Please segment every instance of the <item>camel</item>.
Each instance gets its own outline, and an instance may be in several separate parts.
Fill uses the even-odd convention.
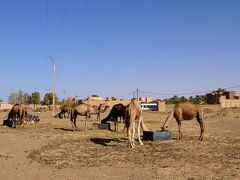
[[[80,105],[73,107],[71,111],[70,120],[73,128],[73,132],[75,128],[76,132],[77,130],[76,121],[77,115],[84,116],[86,117],[85,122],[85,130],[87,130],[87,123],[88,119],[90,119],[91,114],[94,114],[95,115],[102,111],[104,109],[105,109],[106,104],[100,104],[98,108],[92,106],[87,104],[80,104]]]
[[[105,106],[105,108],[103,109],[98,109],[100,110],[98,114],[97,112],[97,120],[100,121],[101,115],[100,117],[101,113],[107,112],[105,111],[111,106]],[[100,106],[92,106],[95,108],[100,108]]]
[[[201,132],[200,136],[199,136],[198,140],[202,141],[203,139],[204,132],[205,126],[203,120],[203,111],[200,105],[196,105],[189,103],[191,102],[188,102],[184,103],[180,103],[176,104],[170,114],[165,121],[163,126],[161,127],[164,132],[168,127],[168,121],[172,119],[174,117],[178,123],[179,133],[178,139],[180,140],[182,138],[181,125],[181,121],[186,120],[191,120],[195,118],[196,118],[200,126]]]
[[[134,139],[135,137],[135,121],[139,120],[137,129],[138,131],[138,138],[140,145],[144,145],[143,144],[140,137],[140,128],[141,126],[144,131],[148,130],[146,126],[144,124],[142,116],[142,109],[141,109],[139,101],[135,98],[133,98],[129,104],[126,107],[124,111],[125,123],[125,127],[127,128],[128,142],[128,147],[133,148],[135,147]]]
[[[72,97],[68,97],[66,101],[67,103],[67,105],[71,106],[76,103],[76,99]]]
[[[7,121],[8,121],[12,120],[13,124],[12,122],[12,127],[15,128],[16,128],[17,122],[18,119],[20,122],[20,126],[23,122],[23,119],[27,116],[28,112],[28,107],[26,105],[16,104],[12,107],[12,108],[8,114],[8,118]]]
[[[57,114],[59,115],[57,115],[60,119],[65,118],[66,118],[65,113],[67,113],[67,117],[69,117],[70,116],[71,106],[67,105],[65,105],[61,108],[61,112]]]
[[[120,103],[121,104],[117,104],[113,106],[109,114],[106,118],[101,121],[102,124],[112,120],[114,122],[115,128],[115,132],[119,131],[118,130],[118,118],[123,118],[124,120],[124,113],[125,107],[124,105]]]

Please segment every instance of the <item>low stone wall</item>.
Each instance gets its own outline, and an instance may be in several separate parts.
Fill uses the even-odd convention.
[[[221,100],[220,105],[221,103],[221,108],[225,108],[236,107],[240,107],[240,100],[230,100],[224,99],[226,100]]]
[[[11,104],[0,104],[0,110],[12,110],[10,109],[14,106]]]
[[[165,112],[166,110],[166,106],[165,102],[158,101],[157,104],[157,111],[161,112]]]
[[[101,100],[103,101],[97,100],[86,100],[88,101],[83,101],[83,103],[88,104],[92,106],[99,106],[101,104],[106,103],[106,105],[111,107],[115,105],[115,104],[119,104],[120,103],[126,106],[127,105],[128,105],[130,101],[125,100],[123,101],[118,100],[114,101],[109,101]]]

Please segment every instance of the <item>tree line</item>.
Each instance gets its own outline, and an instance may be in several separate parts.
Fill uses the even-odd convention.
[[[207,101],[207,96],[205,95],[197,95],[193,97],[194,96],[191,96],[188,98],[184,96],[179,97],[179,96],[176,95],[170,98],[162,100],[166,102],[166,104],[174,104],[183,102],[187,102],[187,101],[192,103],[195,104],[206,103]]]
[[[26,93],[28,92],[24,92],[21,90],[17,91],[19,92],[14,92],[9,95],[8,102],[11,104],[33,104],[40,105],[38,104],[45,105],[51,105],[53,102],[53,96],[52,92],[49,92],[45,94],[43,100],[41,100],[40,92],[36,91],[30,94]],[[58,102],[58,98],[56,94],[55,95],[55,99],[56,105]]]
[[[34,104],[51,105],[53,102],[53,96],[52,92],[49,92],[45,94],[43,100],[41,100],[40,94],[38,91],[32,92],[34,93],[29,94],[20,90],[21,91],[11,93],[8,99],[9,103],[12,104],[17,104],[15,103],[24,104]],[[182,102],[186,102],[188,101],[195,104],[206,103],[207,101],[207,95],[201,95],[191,96],[188,98],[184,96],[180,96],[175,95],[175,96],[162,100],[166,102],[166,104],[174,104]],[[215,91],[212,91],[212,94],[220,95],[226,92],[226,90],[220,88]],[[56,104],[60,103],[58,98],[56,94],[55,95],[55,100]],[[97,95],[91,95],[94,97],[100,97]],[[112,96],[112,100],[117,98],[113,98]],[[154,102],[158,101],[156,100],[157,101],[152,101]],[[0,101],[1,103],[1,99]]]
[[[194,96],[189,96],[191,97],[187,98],[183,96],[180,97],[176,95],[170,98],[165,99],[162,101],[165,101],[167,105],[168,104],[174,104],[182,102],[187,102],[187,101],[192,103],[194,104],[207,103],[207,94],[205,95],[197,95],[193,97]],[[228,92],[225,89],[219,88],[216,90],[212,91],[213,96],[214,95],[216,95],[220,96],[226,92]]]

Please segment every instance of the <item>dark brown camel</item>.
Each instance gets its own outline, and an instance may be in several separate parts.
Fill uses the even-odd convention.
[[[107,123],[109,121],[113,121],[115,126],[115,130],[117,133],[118,129],[118,118],[123,118],[124,120],[124,113],[125,107],[124,105],[120,103],[121,104],[117,104],[113,106],[109,114],[106,118],[101,121],[102,125],[103,123]]]
[[[104,109],[105,109],[106,104],[100,104],[98,108],[92,106],[87,104],[81,104],[72,108],[71,113],[70,120],[74,131],[74,128],[77,132],[76,119],[78,115],[83,116],[85,116],[86,117],[85,122],[85,130],[87,130],[87,122],[91,115],[92,114],[96,115],[97,114]]]
[[[199,135],[199,140],[203,140],[204,130],[205,128],[203,120],[203,111],[200,105],[195,105],[188,102],[184,103],[180,103],[176,104],[170,114],[165,121],[163,126],[162,127],[161,126],[162,130],[166,130],[168,127],[168,121],[172,119],[174,117],[176,120],[178,124],[179,131],[179,135],[178,139],[180,140],[182,137],[181,126],[181,122],[184,120],[191,120],[195,118],[196,118],[200,126],[201,132],[200,137]]]
[[[21,125],[23,123],[23,119],[27,116],[28,112],[28,107],[26,105],[16,104],[12,107],[12,108],[8,114],[8,119],[7,119],[8,121],[12,120],[13,124],[12,122],[12,127],[15,128],[16,128],[17,122],[18,121],[19,121],[19,125]]]

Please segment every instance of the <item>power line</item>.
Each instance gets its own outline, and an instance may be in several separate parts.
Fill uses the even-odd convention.
[[[65,22],[67,12],[69,5],[69,0],[65,0],[65,7],[63,12],[62,21],[60,23],[60,27],[58,32],[57,41],[57,52],[55,53],[58,53],[59,49],[60,39],[62,38],[60,38],[62,33]]]
[[[74,28],[73,29],[72,34],[70,36],[68,43],[65,44],[67,44],[67,48],[64,54],[64,55],[68,55],[67,54],[70,49],[71,44],[77,31],[77,29],[80,24],[85,12],[86,8],[88,4],[89,0],[86,0],[84,5],[83,6],[82,10],[80,14],[76,24]]]
[[[49,51],[49,42],[48,44],[49,40],[49,31],[48,33],[49,25],[49,0],[46,0],[46,52],[48,57]]]
[[[173,95],[188,95],[199,94],[208,93],[212,91],[203,91],[193,92],[179,93],[163,93],[155,92],[143,91],[139,90],[140,93],[150,94],[155,95],[164,95],[162,96],[167,95],[167,96],[170,95],[168,96]]]
[[[134,92],[136,91],[132,91],[128,93],[119,97],[120,99],[131,96],[133,93]]]
[[[174,95],[193,95],[198,94],[211,93],[212,91],[213,90],[203,91],[187,92],[170,93],[152,92],[148,91],[143,91],[139,90],[140,93],[155,95],[169,96]],[[224,89],[232,89],[240,87],[240,84],[238,85],[227,87],[222,88]]]

